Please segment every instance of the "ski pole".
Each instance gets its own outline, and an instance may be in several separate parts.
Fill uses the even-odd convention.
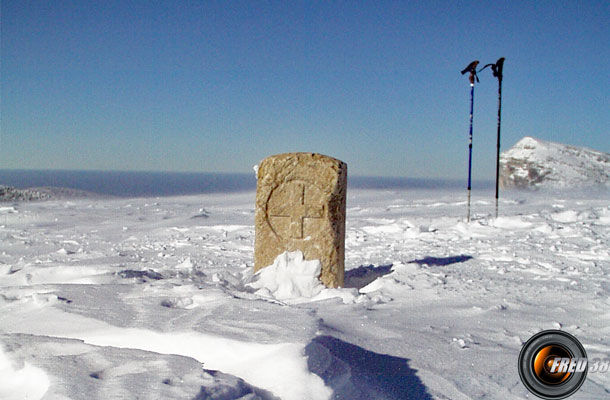
[[[495,196],[495,217],[498,217],[499,189],[499,180],[500,158],[500,144],[501,122],[501,111],[502,89],[503,70],[503,66],[505,59],[504,57],[500,57],[495,64],[488,64],[483,67],[479,72],[485,69],[486,67],[491,66],[493,76],[498,78],[498,104],[497,127],[497,146],[496,169]]]
[[[472,160],[473,134],[473,118],[474,96],[474,89],[475,79],[478,83],[479,81],[476,71],[476,67],[480,61],[476,60],[468,65],[465,69],[461,71],[462,75],[468,72],[470,73],[469,78],[471,90],[470,103],[470,116],[469,139],[469,151],[468,174],[468,186],[467,188],[468,192],[467,209],[468,207],[467,216],[467,221],[470,222],[471,206],[471,182]]]

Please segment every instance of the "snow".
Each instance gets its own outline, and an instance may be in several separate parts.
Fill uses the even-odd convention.
[[[353,289],[342,289],[326,288],[318,278],[321,272],[321,265],[319,260],[305,260],[302,251],[285,252],[277,256],[273,264],[258,271],[251,280],[246,277],[244,286],[255,290],[255,294],[264,298],[277,300],[287,304],[295,304],[328,299],[338,297],[346,304],[358,300],[358,291]]]
[[[493,218],[493,192],[473,193],[473,222],[465,223],[465,193],[452,191],[349,190],[348,199],[345,288],[324,289],[317,279],[320,266],[316,260],[304,260],[299,252],[281,254],[272,265],[254,274],[252,269],[254,193],[225,194],[145,199],[79,199],[11,204],[1,216],[0,239],[0,398],[19,399],[201,398],[224,399],[403,399],[516,399],[532,397],[521,383],[515,366],[523,343],[541,329],[563,329],[579,338],[590,357],[610,357],[610,203],[608,193],[578,191],[564,192],[502,192],[499,218]],[[591,373],[573,399],[606,399],[610,392],[610,373]]]
[[[574,188],[592,186],[610,187],[610,154],[605,153],[585,148],[544,141],[530,137],[524,137],[509,150],[501,154],[501,181],[505,187],[515,187]]]
[[[17,212],[17,209],[13,206],[0,206],[0,214],[4,214],[15,213]]]
[[[13,400],[26,399],[37,400],[42,398],[46,392],[49,386],[49,380],[47,374],[42,370],[33,366],[28,363],[24,363],[20,369],[15,369],[12,362],[7,356],[1,347],[0,349],[0,398],[7,400]]]
[[[256,294],[264,296],[270,296],[278,300],[284,300],[304,298],[310,298],[317,295],[323,290],[324,286],[318,278],[321,272],[321,265],[319,260],[304,260],[303,252],[298,251],[293,252],[285,252],[279,255],[275,260],[273,264],[257,272],[255,281],[247,284],[247,286],[258,290]]]
[[[173,354],[191,357],[201,362],[207,367],[241,377],[261,388],[268,390],[283,399],[328,398],[331,393],[330,389],[325,387],[321,379],[307,370],[307,361],[302,353],[303,347],[296,343],[262,344],[239,341],[192,332],[161,333],[147,330],[118,328],[114,327],[110,329],[78,335],[86,343],[98,346],[109,346],[121,348],[139,349],[162,354]]]

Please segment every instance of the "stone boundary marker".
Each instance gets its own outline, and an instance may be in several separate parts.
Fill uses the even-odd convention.
[[[344,274],[346,196],[347,180],[347,164],[339,160],[319,154],[311,153],[285,153],[265,158],[259,165],[255,210],[255,272],[272,264],[277,256],[286,251],[302,251],[306,260],[320,260],[322,267],[320,279],[327,287],[336,287],[343,286]]]

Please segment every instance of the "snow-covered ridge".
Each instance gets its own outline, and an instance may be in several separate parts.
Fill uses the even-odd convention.
[[[13,187],[5,186],[0,186],[0,201],[22,201],[45,200],[52,198],[50,195],[41,191],[34,190],[30,189],[18,189]]]
[[[76,198],[82,198],[103,197],[100,195],[85,191],[75,189],[58,187],[40,187],[23,189],[19,189],[9,186],[0,185],[0,202],[13,202],[49,200],[55,199]]]
[[[610,154],[585,148],[544,141],[525,136],[509,150],[501,154],[501,175],[500,182],[503,187],[530,188],[546,187],[551,188],[565,188],[589,186],[610,186]]]

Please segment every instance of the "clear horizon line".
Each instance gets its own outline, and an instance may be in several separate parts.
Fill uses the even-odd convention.
[[[180,174],[187,175],[191,174],[214,175],[240,175],[244,176],[249,175],[255,176],[254,171],[250,172],[233,172],[219,171],[215,172],[205,171],[182,171],[160,170],[140,170],[86,169],[52,168],[47,169],[33,168],[0,168],[0,171],[11,172],[45,172],[88,173],[126,173],[159,174]],[[354,174],[349,176],[353,178],[388,179],[404,179],[423,180],[446,181],[460,181],[466,178],[444,177],[427,177],[386,175],[368,175]],[[479,181],[494,181],[494,177],[479,179]]]

